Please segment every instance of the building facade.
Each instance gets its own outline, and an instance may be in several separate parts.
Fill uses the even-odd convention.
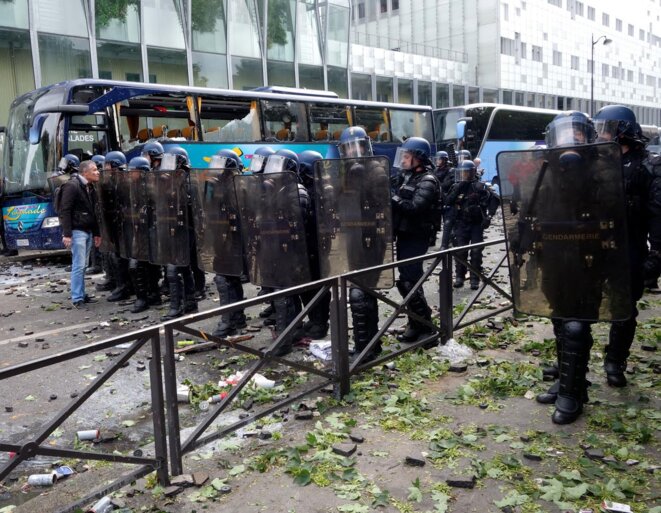
[[[399,59],[412,60],[414,55],[430,55],[429,48],[455,62],[452,68],[460,71],[438,81],[428,66],[415,79],[426,88],[430,80],[434,89],[444,93],[433,97],[436,108],[495,99],[502,103],[591,112],[590,100],[594,95],[595,111],[605,104],[622,103],[632,107],[641,123],[661,125],[661,0],[635,0],[628,2],[604,0],[352,0],[352,43],[367,47],[378,47],[405,54]],[[358,72],[362,82],[361,89],[366,90],[364,77],[369,76],[372,82],[379,83],[383,78],[378,60],[361,59],[358,66],[351,62],[352,76]],[[369,54],[371,50],[361,49],[358,53]],[[592,60],[594,50],[594,73]]]
[[[5,124],[12,98],[35,88],[64,80],[84,77],[225,88],[246,89],[267,85],[275,85],[333,90],[346,97],[348,93],[349,76],[348,71],[350,12],[350,0],[1,0],[0,5],[0,65],[4,71],[0,77],[0,124]]]

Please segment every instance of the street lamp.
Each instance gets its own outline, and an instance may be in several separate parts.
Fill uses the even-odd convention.
[[[594,48],[596,44],[603,39],[603,45],[608,45],[613,41],[604,35],[598,37],[595,41],[593,33],[591,35],[591,87],[590,110],[590,115],[593,116],[594,114],[594,72],[595,68],[594,53]]]

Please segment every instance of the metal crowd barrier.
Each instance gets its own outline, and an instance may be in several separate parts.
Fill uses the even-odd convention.
[[[101,490],[79,500],[63,511],[70,512],[155,470],[160,484],[169,485],[169,477],[184,473],[183,456],[199,447],[226,436],[245,426],[331,384],[338,399],[349,393],[351,376],[392,359],[436,339],[443,343],[452,337],[454,331],[511,309],[511,295],[493,280],[506,258],[502,257],[487,276],[456,256],[457,251],[504,244],[503,238],[467,246],[429,253],[421,256],[348,273],[245,300],[241,302],[186,316],[151,327],[23,364],[0,370],[0,382],[22,373],[34,371],[87,354],[107,349],[124,342],[134,343],[116,360],[83,392],[42,429],[33,439],[21,444],[0,443],[0,451],[12,451],[17,453],[0,471],[0,482],[22,462],[37,455],[98,460],[141,465],[136,471],[121,477]],[[60,425],[144,345],[151,340],[150,374],[155,450],[155,458],[114,455],[47,447],[41,445],[56,428]],[[177,391],[175,331],[217,343],[219,347],[226,347],[258,357],[224,399],[212,407],[186,440],[182,441]],[[319,289],[314,297],[279,336],[266,349],[256,349],[244,343],[215,337],[194,325],[206,320],[312,289]],[[258,371],[271,363],[285,365],[295,370],[307,372],[320,378],[308,387],[232,424],[205,435],[212,423],[236,401],[241,391]],[[277,349],[328,290],[331,294],[330,313],[330,332],[333,364],[323,370],[307,363],[276,356]],[[365,349],[350,362],[349,353],[348,288],[353,284],[394,309]],[[428,263],[423,275],[408,295],[399,303],[381,292],[361,287],[361,277],[366,274],[420,261]],[[364,363],[365,356],[402,312],[425,324],[432,330],[428,337],[390,352],[384,352],[374,360]],[[462,261],[469,270],[480,274],[481,284],[455,320],[453,313],[452,258]],[[407,305],[417,290],[424,285],[439,266],[438,285],[439,326],[424,320],[408,310]],[[488,285],[510,301],[508,305],[466,321],[467,315]],[[161,356],[160,334],[163,330],[163,352]]]

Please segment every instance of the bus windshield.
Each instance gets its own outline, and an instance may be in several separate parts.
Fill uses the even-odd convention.
[[[37,119],[33,119],[32,113],[39,96],[36,92],[32,97],[24,97],[20,102],[16,102],[12,107],[6,132],[6,140],[3,163],[4,195],[18,194],[26,191],[44,195],[48,191],[47,172],[55,168],[56,156],[56,134],[60,118],[58,113],[41,114],[37,115]],[[30,143],[30,130],[34,123],[41,127],[39,138],[36,144]]]

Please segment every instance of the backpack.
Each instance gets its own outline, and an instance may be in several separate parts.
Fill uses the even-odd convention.
[[[65,179],[60,178],[67,175],[59,175],[53,180],[52,185],[53,186],[59,182],[59,185],[57,185],[53,194],[53,200],[52,204],[54,212],[58,215],[60,210],[62,200],[63,192],[63,188],[66,184],[70,182],[72,177]]]

